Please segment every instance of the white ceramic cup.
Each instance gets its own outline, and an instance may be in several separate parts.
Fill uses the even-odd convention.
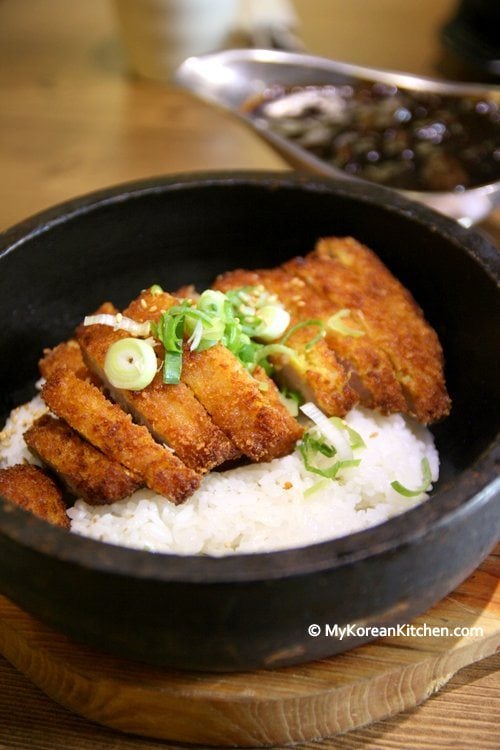
[[[238,4],[237,0],[115,0],[115,6],[118,26],[131,71],[140,75],[157,81],[168,82],[176,68],[187,57],[214,51],[222,47],[232,30],[236,15]]]

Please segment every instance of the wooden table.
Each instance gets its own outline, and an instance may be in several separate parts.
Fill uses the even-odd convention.
[[[76,3],[65,0],[0,0],[0,230],[59,201],[120,182],[167,173],[209,169],[287,169],[283,161],[239,122],[177,89],[128,77],[110,6],[103,0]],[[445,69],[438,34],[439,26],[453,13],[453,0],[421,0],[411,3],[389,0],[295,0],[307,50],[347,61],[437,75]],[[497,655],[459,672],[441,692],[414,710],[317,746],[327,748],[497,748],[500,710],[499,659]],[[65,748],[164,748],[166,744],[124,736],[86,722],[54,704],[0,657],[0,748]],[[480,228],[500,241],[500,211],[495,212]]]

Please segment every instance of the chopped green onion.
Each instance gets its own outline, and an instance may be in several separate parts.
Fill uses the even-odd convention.
[[[303,401],[300,393],[289,389],[285,385],[280,391],[280,398],[288,410],[292,417],[297,417],[299,414],[299,407]]]
[[[157,359],[153,348],[149,343],[137,338],[125,338],[113,343],[107,351],[104,363],[104,371],[107,379],[113,387],[130,390],[141,390],[151,383],[157,371]]]
[[[165,349],[165,354],[163,370],[163,382],[167,384],[176,384],[180,382],[180,375],[182,367],[182,346],[184,335],[184,319],[185,313],[191,306],[186,302],[181,305],[173,307],[167,311],[163,312],[158,322],[152,326],[152,332],[161,342]]]
[[[211,315],[215,315],[221,317],[225,317],[226,311],[226,295],[219,291],[208,289],[201,294],[197,303],[197,308],[210,314]]]
[[[262,359],[272,355],[281,354],[290,357],[294,355],[295,351],[289,347],[285,346],[279,342],[275,344],[270,344],[260,347],[257,351],[255,355],[255,360],[258,364]]]
[[[250,341],[249,337],[245,335],[244,342],[243,339],[241,327],[238,321],[230,318],[226,324],[223,340],[224,345],[234,353],[235,353],[241,348],[243,344]]]
[[[422,484],[418,489],[412,490],[405,487],[398,481],[391,482],[391,486],[395,491],[404,496],[409,498],[412,497],[417,497],[428,490],[432,481],[432,475],[428,458],[424,457],[421,462],[422,478]]]
[[[320,490],[325,488],[330,485],[330,481],[324,478],[324,479],[318,481],[310,487],[303,491],[303,495],[305,499],[311,496]]]
[[[254,338],[267,343],[277,340],[286,330],[290,322],[290,315],[279,302],[276,295],[272,295],[261,285],[255,286],[246,286],[239,289],[228,290],[224,295],[231,310],[233,317],[238,320],[242,332],[252,339]]]
[[[319,340],[324,337],[324,326],[323,321],[314,319],[310,319],[308,320],[299,322],[290,328],[285,335],[281,340],[280,343],[284,345],[288,340],[295,332],[301,328],[314,325],[319,327],[323,330],[311,341],[307,344],[305,348],[311,348]]]
[[[303,445],[308,451],[321,454],[329,458],[333,457],[337,452],[334,446],[313,436],[312,431],[307,431],[304,436]]]
[[[319,342],[325,335],[325,331],[321,330],[319,334],[308,342],[305,346],[304,348],[307,352],[309,350]]]
[[[346,437],[344,428],[340,429],[311,401],[302,405],[300,409],[305,415],[315,423],[319,431],[337,450],[340,459],[351,459],[353,454],[350,442]]]
[[[115,330],[124,330],[130,333],[134,336],[149,336],[151,327],[149,320],[141,323],[124,316],[120,313],[114,314],[98,314],[84,317],[83,326],[100,325],[105,325],[111,327]]]
[[[198,320],[191,335],[188,340],[187,344],[188,343],[191,351],[196,350],[200,344],[203,334],[203,324],[201,320]]]
[[[307,325],[321,326],[321,333],[305,346],[310,349],[324,334],[323,325],[320,321],[310,320],[297,324],[279,340],[290,324],[290,316],[275,296],[265,290],[263,286],[250,286],[235,290],[231,290],[226,293],[210,289],[204,291],[196,302],[186,298],[162,313],[158,321],[138,323],[122,316],[93,316],[86,320],[86,324],[101,323],[124,328],[138,336],[147,336],[151,334],[163,345],[165,352],[163,371],[164,383],[179,383],[182,369],[183,343],[186,339],[191,351],[202,351],[220,343],[229,349],[251,373],[259,364],[269,376],[274,368],[268,358],[274,355],[284,355],[291,359],[297,357],[296,351],[285,344],[289,336],[296,330]],[[162,294],[162,288],[156,284],[149,287],[152,294]]]
[[[269,304],[273,304],[278,301],[276,295],[272,295],[265,289],[263,285],[258,285],[254,286],[248,285],[238,289],[234,289],[226,291],[226,296],[237,314],[255,314],[255,311]]]
[[[342,419],[338,417],[331,417],[330,420],[332,423],[340,429],[346,430],[349,436],[350,446],[353,450],[359,448],[365,448],[366,445],[363,439],[359,433],[351,427]]]
[[[182,351],[172,351],[165,352],[165,356],[163,370],[163,382],[166,384],[179,384],[182,368]]]
[[[336,454],[335,448],[329,444],[314,437],[310,432],[306,432],[302,440],[299,445],[299,449],[306,469],[327,479],[333,479],[337,477],[339,471],[346,468],[358,466],[362,460],[358,459],[337,460],[332,464],[328,464],[319,465],[318,460],[322,456],[329,458],[333,458]]]
[[[350,315],[351,314],[351,310],[347,308],[343,308],[330,317],[327,323],[327,328],[333,331],[335,331],[345,336],[359,337],[364,335],[364,331],[354,329],[342,323],[342,319]]]
[[[266,305],[260,309],[258,317],[260,321],[254,333],[254,337],[267,343],[275,340],[284,334],[290,323],[290,314],[280,305]]]

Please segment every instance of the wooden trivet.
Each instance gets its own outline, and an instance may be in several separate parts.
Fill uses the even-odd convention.
[[[442,687],[459,669],[494,653],[500,646],[500,546],[476,571],[450,595],[410,624],[417,628],[449,628],[450,636],[412,635],[383,638],[339,656],[294,667],[233,674],[206,674],[157,668],[115,657],[76,643],[33,618],[4,597],[0,597],[0,652],[16,667],[51,697],[71,710],[101,724],[126,732],[167,740],[202,744],[242,746],[278,745],[323,738],[354,729],[416,706]],[[474,634],[462,636],[450,634],[457,628],[475,628]]]

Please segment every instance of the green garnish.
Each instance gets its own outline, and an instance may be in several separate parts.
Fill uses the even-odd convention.
[[[321,320],[313,319],[302,321],[296,324],[290,328],[280,342],[283,345],[285,345],[289,338],[298,330],[305,327],[310,326],[316,326],[320,328],[320,333],[305,345],[305,349],[307,350],[311,348],[325,335],[324,324]]]
[[[302,395],[297,391],[293,391],[285,386],[280,389],[280,397],[282,401],[292,416],[297,417],[299,414],[299,409],[300,405],[304,402]]]
[[[202,351],[220,343],[229,349],[250,372],[259,363],[269,375],[273,368],[267,357],[272,354],[294,354],[293,350],[278,343],[262,343],[274,336],[278,337],[289,324],[289,316],[280,305],[275,304],[267,291],[255,292],[257,288],[247,287],[227,294],[210,289],[203,292],[196,303],[190,300],[185,300],[163,312],[159,321],[151,326],[153,335],[160,340],[165,349],[164,383],[174,384],[179,382],[182,369],[182,350],[184,339],[192,351]],[[256,341],[253,337],[261,339]]]
[[[186,300],[180,305],[172,306],[168,311],[163,312],[157,323],[151,323],[152,335],[164,345],[165,353],[163,368],[163,382],[167,384],[176,384],[180,382],[180,375],[182,367],[182,348],[184,336],[184,318],[186,313],[190,308],[190,303]]]
[[[304,490],[303,494],[304,498],[310,497],[311,496],[320,490],[328,486],[330,481],[326,479],[321,479],[314,484],[310,487]]]
[[[183,347],[187,346],[192,351],[203,351],[219,343],[227,348],[236,356],[250,373],[259,365],[270,376],[275,369],[269,358],[275,355],[283,355],[291,359],[298,356],[293,348],[286,345],[289,337],[300,328],[308,326],[319,326],[320,333],[304,346],[310,350],[325,334],[324,324],[318,320],[308,320],[300,322],[287,331],[291,317],[276,297],[259,284],[225,292],[209,289],[203,292],[197,300],[185,299],[163,312],[157,322],[140,324],[130,321],[137,329],[139,335],[150,333],[163,344],[165,351],[163,367],[163,381],[168,384],[178,384],[180,380],[182,369]],[[158,295],[164,291],[160,285],[154,283],[149,289],[151,294]],[[114,325],[115,316],[106,316],[106,321],[90,321]]]
[[[405,487],[398,481],[391,482],[391,487],[400,494],[406,497],[415,497],[427,491],[427,490],[432,482],[432,475],[429,462],[427,457],[423,457],[421,463],[421,468],[423,477],[421,486],[417,489],[411,490]]]
[[[290,321],[289,314],[278,301],[276,296],[271,294],[261,285],[255,286],[246,286],[239,289],[229,290],[224,294],[231,306],[235,317],[239,320],[243,331],[250,337],[266,342],[275,341],[286,331]]]
[[[328,418],[315,404],[309,402],[300,406],[300,410],[316,425],[304,433],[302,440],[298,446],[306,469],[327,479],[335,479],[340,471],[344,469],[357,466],[361,463],[361,459],[353,458],[353,450],[366,447],[361,435],[347,424],[344,420],[337,417]],[[349,439],[349,444],[340,433],[345,430]]]
[[[330,417],[329,420],[331,422],[339,429],[345,430],[348,434],[349,438],[350,446],[353,450],[358,448],[362,448],[367,447],[363,439],[359,433],[351,427],[342,419],[338,417]]]
[[[182,351],[176,351],[172,350],[165,353],[163,369],[163,382],[166,384],[179,384],[182,368]]]
[[[318,460],[321,456],[328,458],[333,458],[337,452],[335,448],[325,441],[314,437],[311,432],[306,432],[302,440],[299,445],[299,449],[306,469],[327,479],[332,479],[336,478],[339,471],[345,468],[357,466],[361,463],[361,459],[357,459],[337,460],[328,465],[324,461],[322,466],[319,465]]]
[[[358,330],[345,325],[342,321],[342,319],[347,317],[351,314],[351,310],[347,308],[343,308],[330,317],[327,323],[327,328],[345,336],[359,337],[364,335],[364,331]]]
[[[107,379],[113,387],[130,390],[141,390],[151,383],[157,371],[157,360],[155,352],[150,343],[138,338],[127,337],[113,343],[107,351],[104,363],[104,371]]]
[[[287,356],[293,356],[295,353],[295,351],[289,347],[279,343],[270,344],[263,346],[256,351],[255,360],[258,364],[263,358],[274,355],[279,354]]]
[[[258,315],[260,322],[254,333],[254,337],[262,341],[267,342],[274,341],[284,334],[290,323],[290,314],[280,305],[273,305],[269,304],[261,308]]]

